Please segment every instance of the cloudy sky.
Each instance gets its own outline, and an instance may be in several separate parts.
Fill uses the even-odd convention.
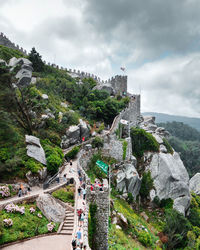
[[[195,117],[200,117],[200,8],[200,0],[170,0],[166,1],[156,0],[55,0],[0,0],[0,31],[4,33],[13,41],[29,51],[34,45],[45,60],[68,68],[77,69],[95,74],[105,80],[116,74],[121,74],[120,67],[125,65],[128,78],[128,88],[130,93],[142,93],[142,111],[151,111]]]

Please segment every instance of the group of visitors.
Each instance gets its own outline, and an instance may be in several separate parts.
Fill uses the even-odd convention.
[[[85,214],[83,210],[84,209],[77,209],[78,221],[78,226],[82,227],[85,216]]]
[[[30,186],[26,187],[25,188],[21,182],[20,187],[18,191],[18,197],[22,197],[24,195],[30,194],[31,190]]]
[[[80,185],[78,188],[78,195],[81,199],[82,197],[84,201],[86,199],[86,195],[87,191],[86,190],[86,186],[84,182],[81,187]]]
[[[87,249],[86,245],[83,245],[83,243],[81,239],[82,235],[81,230],[80,232],[80,227],[76,234],[76,238],[72,240],[72,246],[73,250],[83,250],[81,249],[85,250]]]
[[[101,180],[95,179],[95,183],[93,184],[91,184],[90,189],[92,191],[94,191],[95,186],[97,188],[98,187],[100,191],[103,191],[103,184],[99,181]]]

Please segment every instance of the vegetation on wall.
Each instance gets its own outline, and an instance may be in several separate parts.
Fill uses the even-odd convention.
[[[173,149],[166,138],[163,138],[163,143],[167,150],[167,153],[173,154]]]
[[[94,250],[98,249],[96,245],[95,239],[96,233],[97,220],[96,219],[97,205],[95,204],[90,204],[89,206],[88,223],[88,235],[89,245],[92,250]]]
[[[126,158],[126,155],[128,143],[125,139],[123,142],[123,160],[127,159]]]
[[[92,144],[91,142],[93,148],[99,148],[103,147],[104,142],[102,138],[98,136],[97,136],[92,140]]]
[[[133,155],[137,157],[137,158],[141,158],[143,155],[145,151],[149,151],[158,152],[159,150],[159,145],[155,138],[149,133],[148,134],[145,130],[137,128],[131,128],[132,149]]]

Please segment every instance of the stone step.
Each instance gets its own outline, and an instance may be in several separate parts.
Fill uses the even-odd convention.
[[[62,230],[73,231],[73,227],[62,227]]]
[[[72,235],[72,231],[70,232],[62,231],[58,234],[65,235]]]
[[[66,225],[73,226],[74,224],[75,223],[71,222],[64,221],[64,224],[62,225]]]
[[[72,217],[68,218],[65,218],[64,222],[65,221],[74,221],[74,218]]]
[[[72,213],[69,213],[65,214],[65,216],[74,216],[74,214]]]

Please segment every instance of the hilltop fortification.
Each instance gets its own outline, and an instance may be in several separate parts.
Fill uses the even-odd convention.
[[[26,56],[27,55],[27,51],[23,49],[23,48],[18,45],[14,44],[16,43],[11,42],[9,38],[7,37],[1,32],[0,35],[0,45],[6,46],[6,47],[17,50],[21,52]]]

